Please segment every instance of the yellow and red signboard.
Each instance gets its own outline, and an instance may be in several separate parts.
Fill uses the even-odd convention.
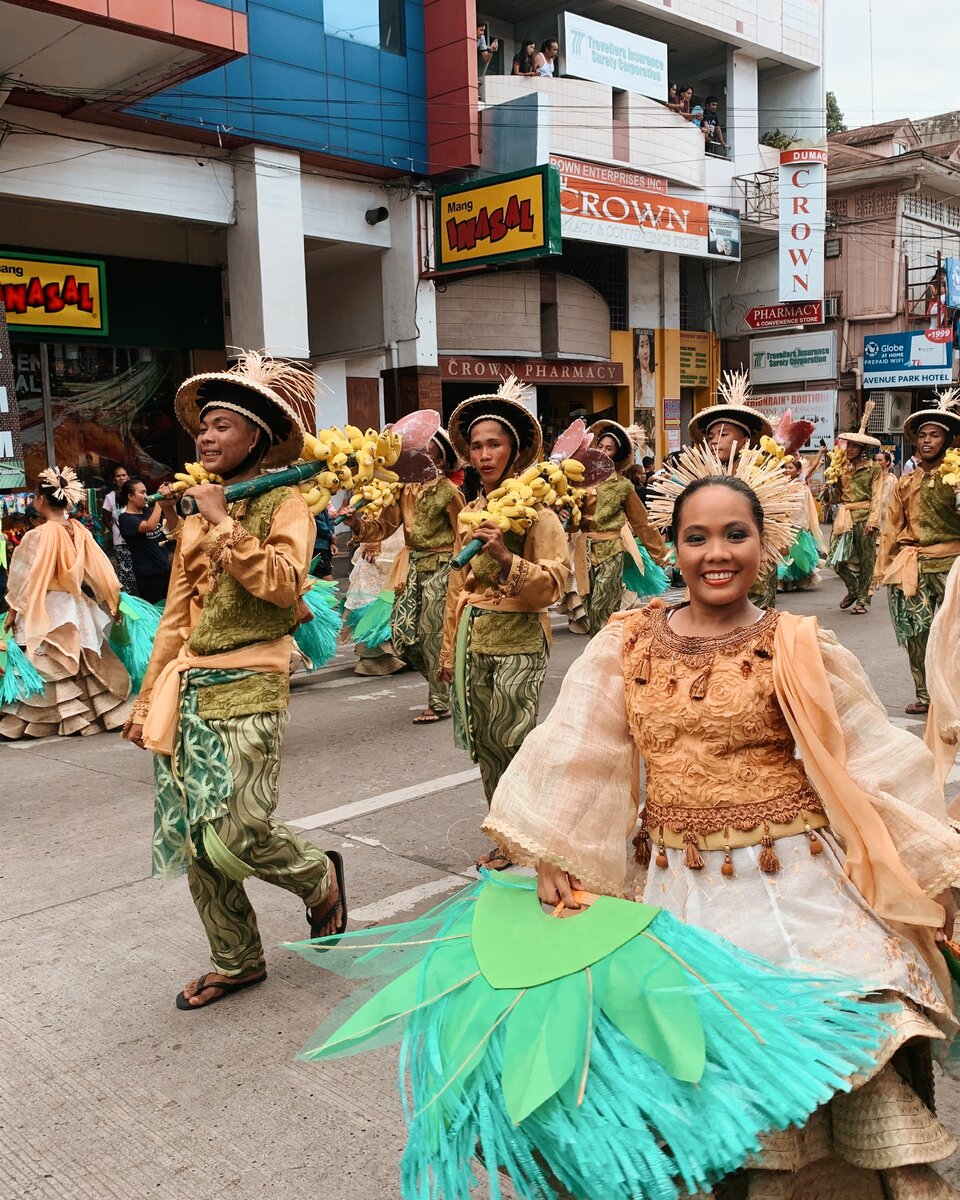
[[[39,255],[28,256],[0,250],[0,286],[6,311],[7,325],[18,331],[57,334],[81,334],[104,336],[108,333],[104,263],[100,260],[51,257]]]
[[[538,168],[476,183],[440,188],[435,199],[435,254],[437,271],[449,271],[487,264],[513,261],[561,253],[559,179],[556,171],[546,165]]]

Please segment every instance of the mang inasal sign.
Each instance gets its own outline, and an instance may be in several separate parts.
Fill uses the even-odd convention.
[[[106,337],[108,331],[104,263],[100,260],[52,257],[40,255],[29,256],[0,250],[0,288],[5,306],[7,325],[16,332],[55,334],[81,334]]]
[[[475,266],[553,255],[561,253],[559,178],[558,173],[547,165],[535,169],[497,177],[489,180],[441,188],[435,196],[435,257],[437,271],[449,271]]]

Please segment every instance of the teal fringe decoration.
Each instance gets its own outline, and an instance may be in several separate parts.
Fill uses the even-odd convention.
[[[382,591],[374,601],[362,607],[347,611],[347,624],[355,643],[360,644],[373,651],[391,638],[391,617],[395,592],[389,589]]]
[[[639,596],[658,596],[668,589],[670,581],[668,574],[655,563],[640,540],[636,538],[636,544],[645,568],[642,575],[631,555],[624,553],[622,576],[625,587]]]
[[[819,564],[820,558],[818,546],[812,534],[804,529],[799,532],[785,559],[777,568],[778,580],[785,582],[798,582],[809,577]]]
[[[303,623],[294,631],[294,640],[313,670],[319,669],[332,660],[336,654],[337,642],[342,626],[336,582],[324,581],[310,577],[311,587],[302,597],[313,616],[312,620]]]
[[[4,637],[0,638],[0,653],[0,704],[13,704],[24,701],[30,697],[43,695],[45,682],[29,660],[25,653],[13,638],[12,632],[8,632]]]
[[[160,608],[138,597],[121,592],[120,603],[120,612],[122,619],[115,623],[110,634],[110,646],[130,675],[132,695],[139,692],[151,655],[161,615]]]
[[[486,888],[523,888],[539,913],[535,880],[511,874],[485,878],[414,922],[293,945],[308,961],[351,977],[380,979],[345,1001],[299,1055],[309,1061],[339,1057],[400,1040],[400,1088],[409,1135],[401,1166],[402,1200],[468,1200],[477,1184],[476,1163],[486,1166],[488,1196],[501,1198],[499,1172],[506,1172],[518,1200],[544,1200],[561,1186],[580,1200],[672,1200],[710,1187],[758,1151],[762,1134],[805,1123],[815,1109],[849,1087],[852,1074],[873,1069],[890,1007],[863,1000],[870,984],[782,970],[656,908],[646,928],[585,967],[573,961],[546,982],[499,979],[494,987],[483,972],[503,974],[503,961],[523,965],[543,957],[542,936],[532,937],[530,921],[497,925],[493,945],[513,943],[493,972],[473,929]],[[610,923],[629,901],[604,899]],[[563,926],[591,918],[589,912],[557,923]],[[594,933],[604,938],[610,926],[594,921]],[[698,1058],[698,1072],[676,1066]]]
[[[838,563],[846,562],[851,556],[853,549],[853,530],[848,531],[834,537],[829,549],[826,561],[828,566],[835,569]]]

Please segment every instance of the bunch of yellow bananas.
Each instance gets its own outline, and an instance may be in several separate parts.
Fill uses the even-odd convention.
[[[193,462],[184,464],[184,471],[175,473],[174,481],[170,485],[172,491],[179,494],[203,482],[222,483],[221,477],[206,471],[201,462]]]
[[[574,485],[583,479],[585,466],[576,459],[567,459],[561,464],[545,461],[532,465],[519,476],[506,479],[500,486],[488,495],[485,507],[478,511],[464,510],[460,516],[460,524],[468,531],[486,521],[494,523],[504,532],[524,533],[536,519],[538,509],[551,507],[574,528],[580,524],[581,506],[585,490]]]
[[[955,488],[960,486],[960,449],[952,448],[946,451],[944,458],[937,471],[944,483]]]
[[[760,439],[760,447],[767,456],[782,461],[786,456],[786,450],[776,440],[768,435],[763,435]]]
[[[321,462],[326,468],[315,477],[302,483],[299,488],[314,516],[329,505],[333,491],[350,488],[355,493],[354,500],[364,499],[365,507],[378,510],[394,502],[395,492],[386,493],[375,485],[398,485],[398,476],[390,469],[396,462],[402,449],[402,437],[390,431],[363,430],[348,424],[342,430],[336,426],[320,430],[316,435],[304,433],[303,460]],[[364,486],[375,486],[377,499],[368,499],[359,493]]]
[[[836,444],[830,453],[829,462],[825,470],[825,477],[826,481],[832,484],[839,482],[847,462],[846,450],[844,446]]]
[[[350,500],[351,506],[355,508],[362,505],[365,516],[376,516],[384,509],[392,506],[396,501],[403,487],[402,483],[374,477],[368,483],[360,485],[354,492]]]

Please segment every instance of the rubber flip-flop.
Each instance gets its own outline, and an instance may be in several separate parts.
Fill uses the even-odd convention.
[[[845,610],[851,607],[855,602],[855,596],[847,594],[843,600],[839,604],[840,609]]]
[[[326,906],[319,914],[314,915],[312,908],[307,910],[307,922],[310,927],[312,937],[317,938],[338,936],[346,931],[348,917],[348,909],[345,885],[345,873],[342,855],[338,852],[330,850],[325,852],[334,869],[339,891],[338,899],[331,905]],[[339,906],[342,915],[334,932],[324,934],[317,931],[325,926],[330,915]]]
[[[176,997],[176,1008],[182,1011],[197,1011],[228,997],[239,991],[262,982],[267,978],[267,973],[248,979],[235,982],[219,981],[215,983],[205,983],[212,972],[204,975],[199,978],[195,995],[199,994],[208,988],[222,989],[218,995],[197,1005],[191,1004],[183,989]]]
[[[868,610],[864,605],[860,604],[856,604],[851,610],[851,615],[866,615]]]
[[[451,718],[452,714],[449,710],[442,712],[438,712],[435,710],[427,710],[413,719],[412,724],[417,725],[427,725],[441,722]]]
[[[929,711],[929,705],[916,702],[908,705],[905,709],[905,713],[912,715],[926,715]]]

